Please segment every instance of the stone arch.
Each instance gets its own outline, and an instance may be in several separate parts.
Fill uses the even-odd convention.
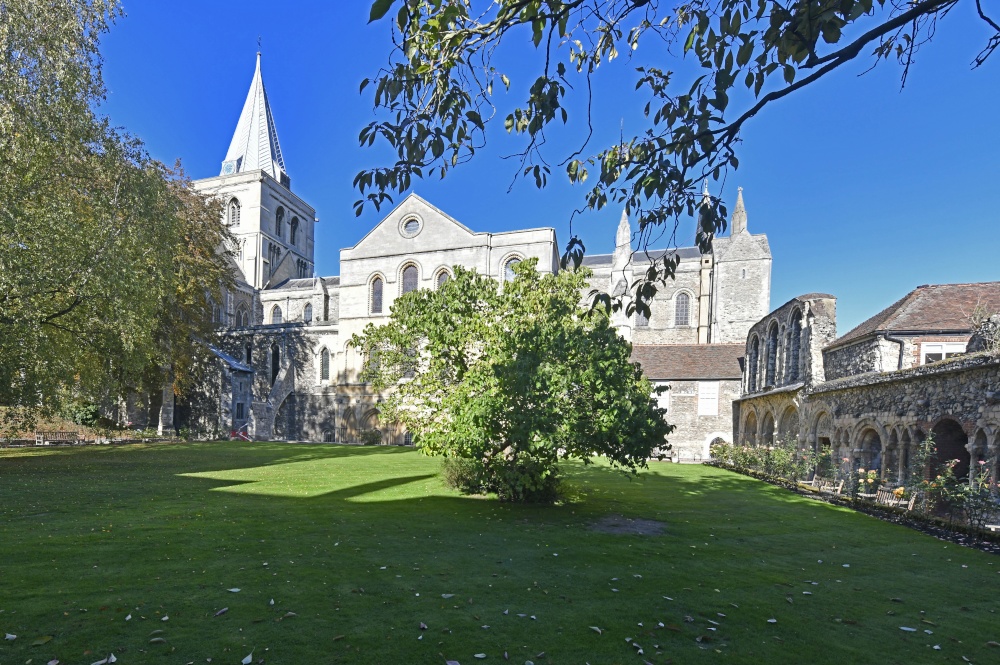
[[[832,448],[834,429],[832,419],[829,413],[825,411],[821,411],[815,418],[812,430],[812,441],[813,447],[816,452],[820,452],[825,449],[830,451]]]
[[[711,459],[712,456],[711,451],[712,445],[720,443],[728,443],[731,435],[723,432],[713,432],[705,437],[703,443],[703,450],[702,459],[707,460]]]
[[[798,410],[794,404],[789,404],[781,413],[778,423],[778,442],[783,443],[789,440],[794,440],[796,446],[798,445],[799,431],[799,417]]]
[[[381,442],[385,442],[384,438],[385,434],[381,429],[380,424],[380,415],[377,408],[371,408],[363,415],[361,422],[361,432],[378,432]],[[368,442],[367,437],[364,442]]]
[[[512,252],[502,257],[499,263],[499,268],[498,272],[501,281],[505,282],[513,280],[515,276],[513,270],[515,266],[524,260],[524,256],[517,252]]]
[[[755,333],[751,338],[748,346],[747,359],[748,357],[747,368],[747,388],[748,392],[752,393],[757,391],[758,374],[758,368],[760,357],[760,340]]]
[[[757,444],[757,438],[758,422],[756,412],[751,408],[744,422],[743,429],[743,444],[746,445],[753,446]]]
[[[971,458],[968,448],[968,437],[962,427],[957,421],[946,417],[938,421],[932,429],[937,454],[932,462],[932,472],[936,472],[948,461],[955,459],[959,460],[954,468],[954,472],[957,478],[968,478]]]
[[[282,440],[297,440],[296,405],[295,393],[292,393],[282,400],[275,410],[273,429],[274,438]]]
[[[341,430],[341,435],[340,440],[343,442],[356,442],[358,439],[358,428],[357,419],[353,409],[348,408],[342,421]]]
[[[447,281],[453,278],[453,276],[449,268],[445,267],[441,267],[436,271],[434,281],[434,287],[437,289],[441,288]]]
[[[775,384],[776,373],[778,360],[778,340],[779,331],[777,321],[772,322],[767,332],[766,345],[765,386],[773,387]]]
[[[774,418],[771,412],[767,411],[761,419],[760,436],[760,445],[767,446],[774,446],[774,439],[775,425]]]
[[[866,469],[872,469],[881,474],[883,466],[883,455],[884,451],[883,438],[879,431],[870,425],[860,431],[857,441],[861,462]]]
[[[989,438],[986,428],[980,426],[977,430],[972,440],[970,447],[972,466],[976,473],[977,478],[983,473],[991,474],[992,470],[989,466]]]
[[[235,326],[239,328],[244,328],[250,326],[250,316],[249,309],[245,303],[240,303],[237,307],[235,318]]]

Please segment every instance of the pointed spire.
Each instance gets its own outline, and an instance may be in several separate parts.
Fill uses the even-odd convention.
[[[747,231],[747,214],[745,208],[743,197],[743,187],[738,187],[738,196],[735,207],[732,214],[731,221],[731,235],[734,236]]]
[[[621,247],[631,248],[631,230],[627,212],[623,210],[616,234],[616,248]]]
[[[261,55],[258,50],[253,79],[222,168],[222,175],[257,170],[263,170],[283,184],[288,185],[288,181],[273,118],[261,76]]]

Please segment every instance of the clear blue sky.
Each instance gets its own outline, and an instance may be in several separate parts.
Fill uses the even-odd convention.
[[[739,170],[730,174],[721,195],[732,203],[737,185],[743,186],[751,232],[768,234],[773,254],[772,309],[803,292],[829,292],[838,297],[838,330],[842,334],[920,284],[1000,280],[1000,214],[997,202],[1000,148],[997,126],[999,56],[975,72],[969,64],[989,35],[969,4],[959,6],[940,25],[936,39],[920,52],[905,89],[900,91],[898,66],[887,62],[861,77],[871,60],[862,60],[770,107],[744,127]],[[358,147],[357,134],[373,118],[371,91],[357,92],[362,78],[373,76],[391,51],[389,27],[385,22],[367,25],[370,1],[324,2],[194,1],[134,2],[103,42],[108,99],[102,112],[143,140],[154,157],[169,163],[179,157],[192,178],[217,176],[252,77],[258,34],[262,41],[262,70],[293,190],[318,209],[316,262],[319,275],[338,274],[339,249],[355,244],[387,211],[354,217],[352,179],[360,169],[378,165],[379,151]],[[583,189],[570,187],[560,177],[544,191],[523,180],[507,191],[516,167],[499,157],[515,150],[498,125],[487,150],[443,180],[418,181],[413,190],[476,231],[494,231],[543,226],[555,227],[561,244],[568,240],[570,211],[583,204]],[[641,100],[633,94],[636,62],[619,59],[608,66],[595,93],[595,147],[615,139],[621,126],[629,133],[642,131]],[[611,250],[620,209],[609,208],[577,220],[574,227],[592,254]],[[528,79],[522,62],[535,54],[527,42],[503,53],[515,90]],[[670,67],[667,54],[650,47],[640,51],[646,62]],[[579,136],[579,124],[553,134],[552,145],[563,145]],[[680,229],[680,244],[691,244],[693,221]]]

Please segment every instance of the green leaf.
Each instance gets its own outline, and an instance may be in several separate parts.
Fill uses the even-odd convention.
[[[375,0],[372,5],[368,22],[371,23],[384,17],[396,0]]]

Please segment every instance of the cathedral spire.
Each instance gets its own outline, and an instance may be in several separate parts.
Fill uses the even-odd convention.
[[[747,214],[745,208],[743,197],[743,188],[739,186],[737,201],[731,217],[731,235],[734,236],[747,231]]]
[[[240,172],[263,170],[287,187],[289,183],[284,164],[274,122],[261,75],[261,55],[258,50],[253,79],[222,168],[221,175],[229,175]]]

